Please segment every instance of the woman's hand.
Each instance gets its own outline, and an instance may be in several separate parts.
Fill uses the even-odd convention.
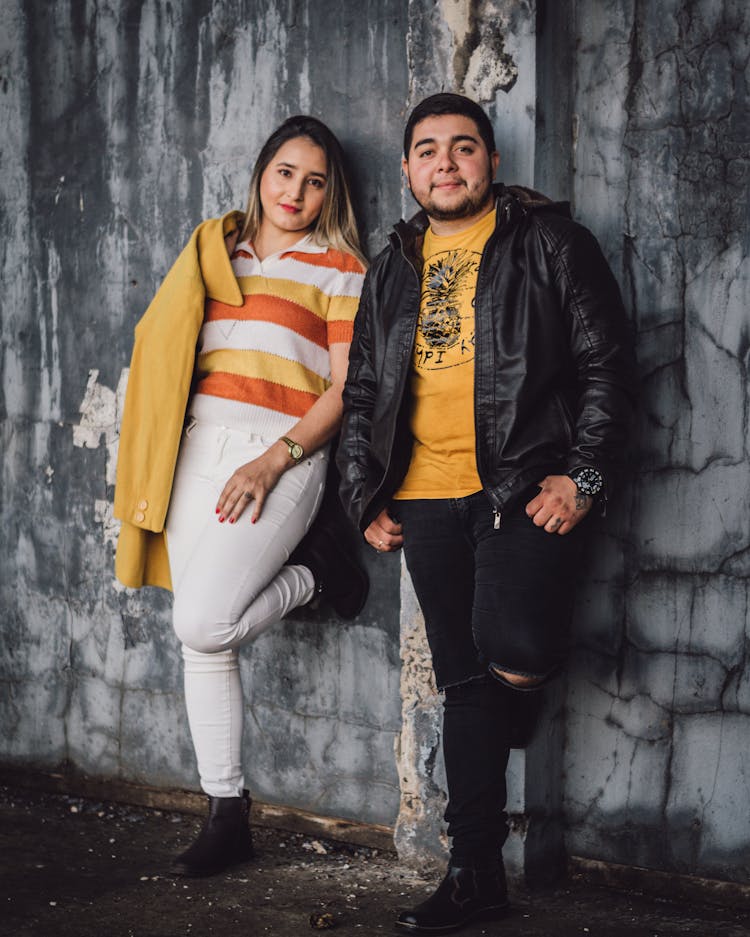
[[[277,441],[261,456],[239,467],[226,483],[217,503],[216,510],[219,522],[227,521],[231,524],[235,523],[249,505],[253,504],[251,522],[255,523],[260,515],[266,497],[273,489],[281,476],[291,463],[287,446],[282,441]]]

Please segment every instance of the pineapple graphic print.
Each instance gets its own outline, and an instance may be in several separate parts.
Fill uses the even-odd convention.
[[[448,368],[472,361],[474,356],[474,327],[473,300],[479,259],[481,255],[465,249],[453,249],[434,254],[426,260],[423,272],[422,301],[418,324],[414,363],[417,370],[432,370]]]
[[[483,249],[495,226],[495,212],[490,212],[468,228],[454,234],[438,236],[429,227],[424,235],[421,294],[410,378],[410,426],[413,442],[410,466],[394,498],[464,497],[482,488],[476,465],[474,413],[475,299],[478,272]]]

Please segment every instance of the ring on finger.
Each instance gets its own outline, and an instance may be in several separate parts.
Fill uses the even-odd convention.
[[[244,497],[248,500],[252,500],[254,498],[253,497],[252,493],[245,491],[247,492],[243,492]]]

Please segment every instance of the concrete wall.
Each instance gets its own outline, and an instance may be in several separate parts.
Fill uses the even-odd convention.
[[[0,655],[0,757],[6,762],[52,767],[66,760],[85,772],[153,785],[197,786],[181,691],[181,663],[169,620],[170,598],[160,590],[126,591],[113,580],[112,564],[116,530],[111,513],[118,420],[135,323],[191,230],[202,218],[244,205],[250,169],[262,141],[283,118],[300,110],[323,116],[340,136],[352,164],[360,215],[373,246],[382,242],[384,225],[399,215],[398,157],[407,83],[405,50],[406,8],[402,2],[211,2],[183,4],[124,0],[107,4],[77,1],[6,3],[0,16],[2,136],[2,437],[3,467],[1,540],[3,649]],[[401,721],[398,691],[398,563],[373,566],[373,597],[355,625],[300,616],[259,641],[243,655],[242,673],[247,695],[246,770],[255,797],[324,813],[382,823],[392,823],[400,800],[392,746]]]
[[[750,171],[750,119],[747,64],[750,16],[743,2],[608,2],[581,0],[575,4],[574,197],[577,214],[598,233],[619,279],[638,334],[641,404],[633,482],[621,501],[594,564],[578,617],[580,647],[570,687],[567,727],[566,803],[571,851],[619,862],[739,880],[750,881],[750,815],[746,807],[750,778],[750,684],[748,592],[750,565],[750,458],[748,450],[748,367],[750,359],[748,175]]]
[[[117,428],[133,325],[195,222],[243,203],[251,163],[264,136],[288,113],[307,110],[328,120],[351,156],[359,210],[371,251],[377,249],[390,222],[413,206],[398,182],[399,139],[407,106],[436,89],[462,88],[485,103],[495,121],[503,180],[536,184],[558,197],[572,197],[576,215],[594,230],[608,254],[638,333],[643,395],[631,477],[598,539],[578,605],[576,641],[563,720],[562,699],[555,703],[555,725],[564,726],[564,764],[538,746],[514,761],[513,804],[519,813],[554,797],[565,817],[570,852],[617,862],[750,881],[748,604],[750,465],[748,454],[748,100],[745,70],[750,19],[741,2],[426,0],[378,2],[197,2],[183,5],[133,1],[49,3],[9,1],[0,13],[0,263],[2,271],[2,417],[0,722],[0,761],[49,768],[66,761],[90,773],[153,785],[196,786],[180,691],[180,665],[165,593],[124,591],[113,581],[111,499]],[[248,708],[246,769],[255,796],[336,816],[397,825],[402,853],[439,852],[443,789],[439,758],[439,701],[431,687],[416,609],[406,581],[399,602],[399,560],[373,556],[371,602],[353,626],[300,614],[246,650],[242,661]],[[531,790],[547,764],[547,790]]]

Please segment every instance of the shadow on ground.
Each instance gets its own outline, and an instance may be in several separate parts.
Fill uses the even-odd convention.
[[[302,937],[318,932],[310,923],[311,915],[330,914],[335,925],[331,934],[367,936],[393,933],[394,910],[422,899],[432,888],[419,874],[399,866],[394,855],[267,829],[255,829],[257,859],[230,873],[201,881],[172,878],[167,871],[170,859],[190,842],[201,823],[195,817],[0,788],[0,933],[5,937],[222,937]],[[468,937],[483,935],[511,937],[749,937],[750,921],[746,912],[703,906],[690,906],[597,888],[573,881],[553,891],[531,895],[518,891],[512,894],[513,910],[503,922],[472,925],[461,932]]]

